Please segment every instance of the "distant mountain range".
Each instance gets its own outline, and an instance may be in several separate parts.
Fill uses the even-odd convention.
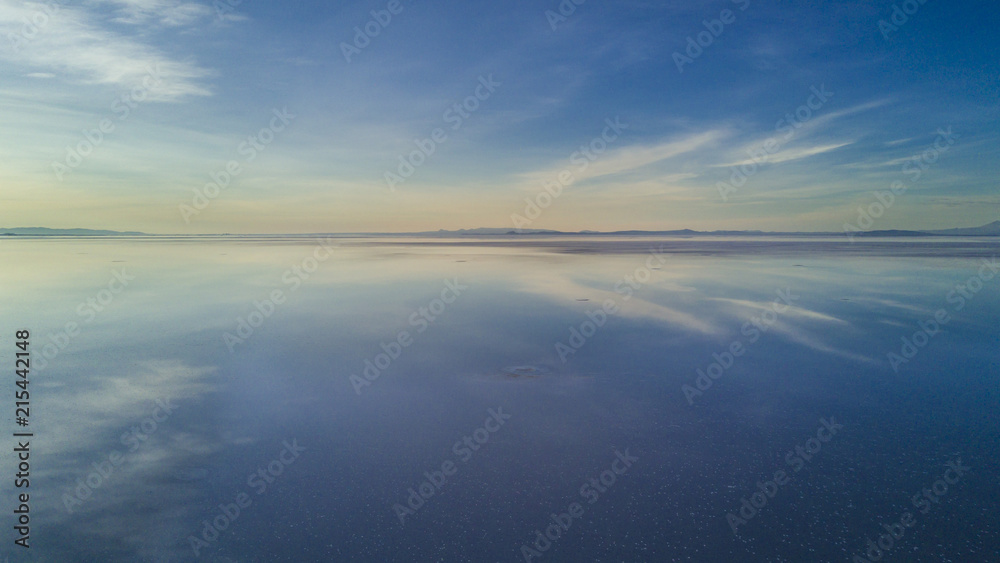
[[[1000,221],[996,221],[979,227],[965,228],[958,228],[942,230],[926,231],[932,234],[944,236],[1000,236]]]
[[[0,229],[0,236],[131,236],[144,235],[144,233],[138,232],[122,232],[107,230],[75,229],[54,229],[38,227],[32,227],[30,228],[22,228]]]
[[[645,235],[668,236],[837,236],[843,236],[844,232],[769,232],[756,230],[746,231],[697,231],[689,229],[662,231],[651,231],[637,230],[602,232],[590,231],[569,232],[539,229],[477,228],[478,229],[442,230],[404,234],[426,236],[485,236],[508,235],[558,235],[562,236],[577,235],[597,235],[606,236],[613,235],[636,236]],[[864,237],[940,236],[1000,236],[1000,221],[996,221],[979,227],[916,231],[914,230],[882,230],[858,232],[853,236]]]
[[[843,232],[769,232],[756,230],[750,231],[697,231],[689,229],[662,231],[651,231],[637,230],[602,232],[588,230],[575,232],[540,229],[477,228],[473,229],[445,230],[405,233],[310,233],[314,234],[326,234],[380,236],[413,236],[436,237],[490,236],[690,236],[843,236]],[[912,237],[945,236],[953,237],[968,236],[1000,236],[1000,221],[996,221],[979,227],[919,231],[911,230],[879,230],[852,233],[857,237]],[[75,229],[54,229],[33,227],[24,228],[0,229],[0,236],[157,236],[139,232],[123,232],[107,230]],[[202,236],[228,236],[226,235],[199,235]]]

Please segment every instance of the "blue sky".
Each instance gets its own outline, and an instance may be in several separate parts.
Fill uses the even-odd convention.
[[[143,0],[95,0],[40,3],[0,0],[0,124],[0,225],[103,228],[164,233],[216,233],[401,231],[516,226],[570,230],[673,229],[843,230],[845,223],[860,225],[858,206],[873,211],[873,229],[968,227],[998,220],[1000,11],[993,3],[928,1],[790,2],[778,5],[750,0],[562,4],[558,2],[302,2]],[[376,34],[345,57],[345,48],[367,24]],[[890,202],[885,194],[896,181],[906,185]],[[400,171],[400,158],[418,165]],[[609,132],[606,119],[623,125]]]

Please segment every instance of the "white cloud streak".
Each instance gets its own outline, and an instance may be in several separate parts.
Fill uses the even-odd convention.
[[[131,37],[109,30],[109,24],[121,20],[121,13],[110,17],[93,9],[65,6],[56,3],[24,2],[0,0],[0,33],[10,45],[0,48],[0,60],[22,68],[26,74],[38,77],[49,75],[69,83],[92,85],[109,85],[123,89],[139,86],[148,75],[155,74],[161,81],[150,93],[149,99],[162,102],[175,101],[188,96],[205,96],[211,93],[199,80],[210,75],[210,71],[192,62],[175,60],[137,36]],[[197,13],[204,16],[205,5],[196,10],[177,3],[154,0],[115,0],[114,4],[128,4],[124,12],[136,25],[144,19],[165,25],[179,25]]]

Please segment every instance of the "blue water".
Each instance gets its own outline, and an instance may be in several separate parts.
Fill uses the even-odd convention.
[[[0,288],[0,359],[13,366],[15,330],[30,329],[32,357],[31,549],[4,547],[11,561],[476,561],[704,561],[853,561],[908,511],[914,520],[882,555],[881,561],[999,561],[998,408],[1000,404],[1000,276],[988,266],[998,247],[988,239],[842,241],[817,239],[331,239],[259,237],[240,239],[24,239],[0,241]],[[537,541],[554,516],[569,526],[549,530],[557,539]],[[14,501],[13,478],[0,485],[7,506]],[[739,511],[760,490],[757,509]]]

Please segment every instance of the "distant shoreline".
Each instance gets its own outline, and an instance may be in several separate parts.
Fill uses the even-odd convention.
[[[864,238],[909,237],[1000,237],[1000,220],[988,224],[976,227],[926,230],[886,230],[839,232],[770,232],[755,230],[733,230],[699,231],[688,229],[655,231],[633,230],[602,232],[585,230],[573,232],[539,229],[486,228],[411,232],[318,233],[244,234],[221,233],[183,234],[152,234],[134,231],[123,232],[108,230],[76,229],[55,229],[40,227],[0,228],[0,236],[59,237],[262,237],[396,237],[451,238],[474,237],[480,238],[501,237],[602,237],[633,236],[696,237],[846,237],[852,240],[856,237]]]

